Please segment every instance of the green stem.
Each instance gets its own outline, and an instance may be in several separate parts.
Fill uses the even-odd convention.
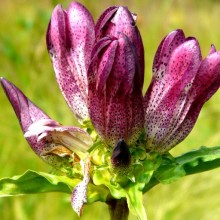
[[[107,202],[107,203],[109,207],[110,217],[111,220],[126,220],[128,219],[129,211],[126,199],[122,199],[118,200],[117,199],[113,199]]]

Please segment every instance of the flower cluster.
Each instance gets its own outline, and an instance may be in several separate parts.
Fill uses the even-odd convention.
[[[129,166],[132,160],[131,152],[140,144],[148,152],[157,152],[162,154],[168,151],[182,141],[191,131],[205,102],[217,91],[220,85],[220,52],[212,45],[209,55],[203,60],[198,41],[192,37],[185,37],[182,30],[175,30],[168,34],[162,41],[156,53],[153,65],[153,75],[151,83],[145,95],[143,95],[144,69],[144,49],[140,33],[136,25],[136,15],[131,13],[126,7],[113,6],[104,11],[95,24],[89,11],[80,3],[72,2],[66,11],[59,4],[54,10],[48,28],[46,39],[48,49],[60,89],[67,103],[75,116],[82,124],[82,128],[68,126],[64,126],[53,120],[34,104],[15,86],[5,79],[1,77],[1,83],[13,107],[25,136],[33,150],[48,163],[57,168],[67,167],[72,168],[73,163],[80,163],[82,168],[82,181],[74,190],[72,196],[72,205],[79,215],[83,204],[86,200],[86,187],[91,179],[90,167],[95,164],[91,149],[95,146],[104,147],[107,155],[111,154],[111,162],[114,167],[120,167]],[[97,135],[93,135],[84,128],[90,119]]]

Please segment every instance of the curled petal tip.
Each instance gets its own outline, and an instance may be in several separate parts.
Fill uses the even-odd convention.
[[[211,44],[211,49],[210,47],[209,55],[216,52],[216,49],[214,45],[215,44]]]
[[[75,153],[79,156],[83,156],[92,145],[93,143],[92,139],[87,132],[77,127],[65,126],[60,125],[59,123],[51,119],[41,119],[30,126],[25,134],[26,137],[37,137],[38,141],[42,140],[43,141],[47,143],[53,148],[53,146],[63,146],[63,148],[66,148]],[[51,149],[48,150],[51,151]]]

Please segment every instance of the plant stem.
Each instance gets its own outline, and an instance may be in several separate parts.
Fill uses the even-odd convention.
[[[109,207],[110,217],[111,220],[126,220],[128,219],[129,211],[126,199],[122,199],[118,200],[117,199],[113,199],[107,202],[107,203]]]

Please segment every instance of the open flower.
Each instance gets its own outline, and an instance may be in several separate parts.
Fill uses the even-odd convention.
[[[78,157],[84,158],[88,149],[92,146],[93,142],[89,134],[82,129],[77,127],[67,126],[63,126],[50,118],[39,108],[35,105],[14,85],[5,79],[1,77],[1,83],[8,98],[12,105],[20,123],[23,132],[28,142],[36,154],[48,163],[53,166],[57,168],[65,167],[66,166],[70,166],[68,158],[74,156],[74,152]]]
[[[185,38],[183,30],[176,30],[167,35],[161,43],[158,49],[154,60],[152,81],[144,97],[142,93],[144,78],[144,52],[142,40],[136,24],[136,15],[131,13],[126,7],[110,7],[102,14],[95,25],[92,16],[84,6],[76,2],[72,2],[66,11],[59,4],[54,10],[49,24],[46,38],[48,51],[50,55],[59,87],[67,103],[78,120],[84,122],[90,119],[99,137],[94,141],[86,131],[78,127],[64,126],[53,120],[34,104],[15,86],[5,79],[1,77],[1,83],[13,107],[25,136],[28,142],[37,155],[56,168],[72,167],[72,162],[80,162],[82,169],[82,182],[77,185],[73,191],[71,199],[74,210],[80,215],[83,205],[86,201],[87,187],[90,180],[90,166],[96,165],[91,163],[89,150],[95,141],[96,146],[105,146],[105,152],[112,152],[111,163],[120,168],[120,163],[125,167],[129,166],[132,161],[130,148],[136,149],[140,143],[148,151],[154,151],[163,154],[179,143],[189,134],[197,119],[203,105],[218,89],[220,85],[220,52],[212,46],[209,55],[202,60],[199,44],[196,39],[191,37]],[[145,131],[145,140],[142,138]]]

